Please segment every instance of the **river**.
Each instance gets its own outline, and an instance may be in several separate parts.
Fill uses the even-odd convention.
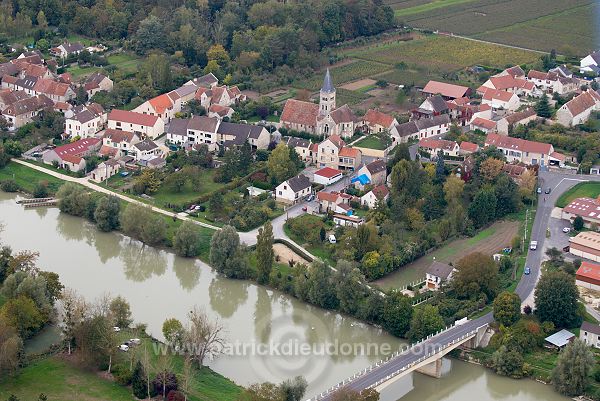
[[[27,249],[40,252],[39,265],[42,269],[57,272],[65,286],[74,288],[87,299],[92,300],[106,294],[123,296],[129,301],[135,321],[148,324],[148,333],[160,339],[162,322],[171,316],[185,321],[187,312],[196,305],[204,308],[212,319],[219,319],[226,329],[227,342],[234,355],[221,356],[209,363],[214,370],[242,385],[265,381],[279,382],[296,375],[304,375],[309,382],[308,395],[320,392],[381,358],[381,353],[400,347],[404,342],[354,319],[307,305],[279,292],[244,281],[226,279],[217,275],[211,268],[202,262],[177,257],[171,253],[147,247],[136,241],[116,233],[103,233],[82,219],[62,214],[55,208],[26,210],[15,202],[15,195],[0,192],[0,221],[5,225],[1,240],[16,251]],[[447,375],[438,380],[416,374],[410,375],[386,389],[382,395],[382,401],[407,400],[494,400],[501,399],[512,400],[563,400],[551,388],[529,380],[515,382],[498,376],[477,366],[458,361],[445,360]],[[304,348],[320,356],[309,356]],[[348,352],[351,348],[360,352]]]

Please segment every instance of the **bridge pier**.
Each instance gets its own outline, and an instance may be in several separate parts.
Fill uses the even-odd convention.
[[[436,378],[440,378],[442,375],[442,359],[441,357],[432,362],[417,369],[415,370],[418,372],[428,376]]]

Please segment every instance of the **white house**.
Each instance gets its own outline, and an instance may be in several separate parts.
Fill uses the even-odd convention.
[[[375,187],[370,191],[361,197],[361,203],[363,206],[367,206],[371,209],[375,208],[378,202],[386,202],[389,197],[389,192],[388,188],[384,185],[380,185]]]
[[[452,276],[455,271],[453,267],[447,264],[442,263],[435,261],[434,260],[426,272],[426,287],[431,290],[439,290],[442,284],[451,280]]]
[[[421,139],[418,144],[419,149],[423,151],[428,154],[431,159],[437,159],[438,152],[442,152],[444,156],[450,156],[455,157],[459,156],[460,147],[457,142],[440,139],[427,138],[429,139]]]
[[[275,193],[275,197],[278,201],[291,204],[297,203],[312,192],[311,184],[309,178],[302,174],[291,178],[283,182],[276,187]]]
[[[580,73],[590,73],[598,75],[600,71],[600,51],[596,51],[591,53],[580,61]]]
[[[128,155],[134,144],[140,142],[140,136],[132,132],[110,129],[106,129],[102,138],[102,146],[100,150],[100,155],[107,156],[118,157]]]
[[[334,214],[333,219],[334,223],[338,226],[346,226],[357,227],[363,224],[364,223],[364,219],[359,217],[349,215],[341,214]]]
[[[108,128],[112,129],[128,131],[143,137],[147,137],[153,139],[163,134],[165,129],[165,125],[163,120],[157,116],[147,115],[130,111],[127,111],[114,109],[109,113],[108,120]]]
[[[429,118],[423,118],[394,126],[390,132],[393,141],[397,143],[404,143],[410,140],[416,140],[424,138],[428,138],[442,135],[448,132],[451,122],[449,114],[443,114]]]
[[[143,140],[143,141],[135,143],[132,147],[128,154],[133,157],[139,162],[146,162],[150,160],[162,156],[162,151],[157,144],[152,141],[148,139]]]
[[[588,345],[596,348],[600,348],[600,326],[595,324],[584,321],[581,326],[580,330],[580,334],[579,339]]]
[[[90,179],[97,182],[102,182],[115,175],[119,172],[120,164],[114,159],[108,159],[97,166],[90,174]]]
[[[560,107],[556,114],[559,123],[566,126],[573,126],[585,123],[589,118],[592,112],[595,111],[600,110],[600,94],[593,90],[588,90],[575,97]]]
[[[65,112],[65,134],[72,138],[78,137],[81,138],[85,138],[93,136],[104,128],[107,121],[107,115],[102,106],[96,103],[92,103],[90,104],[77,106]]]
[[[493,110],[504,110],[513,111],[517,110],[520,106],[520,101],[518,96],[514,93],[502,90],[489,89],[483,94],[482,101],[483,104],[489,104]]]
[[[332,184],[342,179],[343,175],[342,171],[328,167],[325,167],[315,172],[313,176],[313,182],[327,186]]]

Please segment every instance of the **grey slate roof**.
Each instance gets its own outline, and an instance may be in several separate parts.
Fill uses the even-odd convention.
[[[586,321],[583,321],[580,330],[588,332],[593,334],[600,335],[600,325],[593,324]]]
[[[146,139],[133,145],[135,147],[141,151],[149,151],[158,148],[158,146],[152,141],[148,139]]]
[[[205,116],[195,116],[190,119],[188,124],[187,129],[213,133],[217,132],[217,127],[219,123],[219,119]]]
[[[424,118],[397,125],[396,129],[400,137],[408,136],[417,133],[421,130],[445,124],[450,124],[450,118],[447,114],[443,114],[429,118]]]
[[[191,121],[187,119],[176,118],[172,119],[167,130],[167,133],[173,135],[183,136],[187,136],[187,132],[189,121]]]
[[[335,89],[332,81],[329,69],[327,69],[324,79],[322,89],[321,87],[321,92],[326,93],[334,93]]]
[[[450,265],[435,261],[434,261],[427,270],[427,273],[445,280],[449,277],[452,272],[454,268]]]
[[[261,126],[245,124],[240,124],[225,122],[221,122],[219,126],[217,131],[219,134],[230,135],[237,137],[235,141],[237,144],[238,138],[242,138],[240,145],[248,138],[257,139],[260,135],[264,128]]]
[[[568,344],[569,343],[571,338],[575,337],[575,335],[565,329],[562,329],[562,330],[549,336],[545,338],[545,340],[555,346],[560,348]]]
[[[439,112],[440,113],[444,111],[448,110],[448,106],[445,100],[439,95],[435,95],[426,99],[432,106],[435,112]]]
[[[284,136],[282,139],[289,147],[299,147],[308,148],[310,145],[310,141],[306,139],[302,138]]]
[[[376,174],[377,173],[386,170],[387,166],[384,160],[376,160],[366,165],[367,170],[372,174]]]
[[[288,184],[292,190],[292,191],[297,192],[298,192],[311,186],[310,181],[308,177],[302,174],[299,174],[299,175],[291,178],[287,180]]]
[[[19,86],[28,89],[32,90],[35,85],[37,82],[38,78],[30,76],[26,76],[25,78],[19,79],[18,78],[14,85]]]

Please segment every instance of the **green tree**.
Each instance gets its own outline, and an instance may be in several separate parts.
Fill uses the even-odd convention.
[[[574,220],[573,221],[573,229],[576,231],[581,231],[584,227],[584,223],[585,225],[583,218],[580,216],[576,216]]]
[[[445,327],[444,321],[438,311],[438,308],[428,304],[422,307],[418,307],[414,310],[410,324],[410,328],[406,336],[412,341],[417,341],[437,332]]]
[[[184,328],[181,322],[175,318],[171,318],[164,321],[162,328],[162,332],[165,339],[168,344],[172,346],[178,345],[183,339],[184,332]]]
[[[339,304],[335,288],[333,284],[333,273],[332,269],[320,260],[316,260],[310,265],[306,279],[307,289],[306,299],[311,303],[326,309],[336,309]]]
[[[119,226],[119,222],[120,208],[121,204],[119,200],[116,196],[103,196],[98,201],[94,213],[94,219],[98,228],[102,231],[111,231],[117,229]]]
[[[145,221],[142,227],[141,237],[140,239],[145,243],[151,245],[158,245],[164,242],[166,238],[167,230],[167,224],[164,219],[164,218],[151,212],[150,218]]]
[[[117,296],[117,297],[111,300],[109,307],[112,316],[114,320],[115,325],[122,328],[128,328],[132,322],[130,306],[128,302],[121,296]]]
[[[480,294],[484,294],[488,300],[494,299],[498,291],[498,267],[492,258],[488,255],[479,252],[475,252],[467,255],[460,259],[456,265],[457,272],[455,273],[451,282],[452,287],[460,298],[478,298]]]
[[[569,343],[561,352],[558,358],[557,363],[552,372],[552,382],[555,389],[562,394],[569,396],[575,396],[582,395],[584,391],[590,382],[592,371],[596,363],[594,355],[590,347],[580,340],[576,338],[573,342]]]
[[[239,163],[240,175],[244,175],[248,174],[251,165],[253,161],[252,150],[250,143],[246,140],[240,149]]]
[[[239,235],[232,226],[226,225],[220,230],[214,233],[211,240],[210,255],[209,259],[210,265],[216,269],[219,273],[224,273],[226,269],[228,260],[234,257],[240,245]]]
[[[257,279],[260,284],[264,284],[268,283],[272,268],[273,267],[274,255],[273,243],[274,239],[272,226],[270,222],[267,222],[263,227],[259,229],[257,239],[256,252],[257,270],[258,272]]]
[[[504,325],[505,326],[510,326],[517,322],[521,315],[521,300],[517,294],[504,291],[496,297],[493,303],[493,312],[495,320]]]
[[[47,182],[43,181],[44,182],[38,182],[35,186],[32,194],[34,198],[46,198],[49,194]]]
[[[0,321],[7,322],[10,326],[14,327],[22,338],[27,338],[38,331],[41,328],[45,321],[44,317],[32,299],[23,295],[8,300],[0,309]]]
[[[570,328],[578,326],[581,322],[581,318],[578,313],[578,298],[579,294],[574,277],[560,271],[556,271],[543,274],[538,283],[534,294],[537,313],[542,322],[549,321],[553,323],[557,328],[562,327]]]
[[[173,240],[173,247],[177,255],[184,257],[195,257],[200,253],[201,237],[200,229],[196,224],[191,221],[185,221],[180,225],[175,233]]]
[[[383,324],[384,328],[394,335],[400,337],[404,337],[409,330],[413,312],[412,301],[409,297],[396,290],[394,290],[385,297],[383,311]]]
[[[267,162],[267,170],[269,175],[274,179],[277,184],[289,178],[294,175],[295,169],[290,158],[290,154],[286,144],[281,141],[272,152]]]
[[[552,112],[550,104],[547,96],[544,94],[540,99],[536,105],[535,110],[536,108],[536,112],[539,117],[547,118],[551,118],[552,116]]]
[[[87,214],[90,197],[88,190],[83,187],[73,183],[67,182],[60,187],[56,194],[56,198],[58,199],[58,206],[61,212],[81,217],[85,217]]]
[[[468,212],[469,217],[474,224],[476,228],[480,228],[493,221],[496,215],[497,198],[493,189],[491,188],[482,188],[476,195],[471,204],[469,205]]]
[[[211,213],[215,215],[220,215],[223,210],[223,197],[221,192],[216,190],[210,198],[208,207]]]
[[[510,350],[504,345],[492,354],[492,365],[497,374],[518,378],[523,376],[524,361],[522,356],[517,350]]]
[[[145,372],[141,362],[139,359],[136,364],[132,373],[132,380],[131,382],[133,395],[139,399],[145,399],[147,396],[147,385],[148,385]]]
[[[336,267],[337,269],[334,280],[336,284],[336,292],[339,302],[340,310],[351,315],[356,313],[364,296],[364,289],[363,284],[364,280],[358,269],[354,265],[354,263],[343,260],[339,260]]]
[[[301,376],[297,376],[293,379],[289,379],[283,382],[279,386],[279,391],[281,394],[281,401],[302,401],[307,388],[308,384],[305,378]]]

